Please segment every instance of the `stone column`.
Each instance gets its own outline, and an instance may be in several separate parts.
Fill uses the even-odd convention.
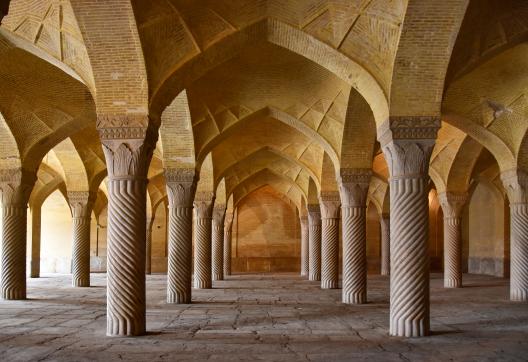
[[[224,235],[223,258],[224,262],[223,264],[224,276],[231,276],[231,249],[232,233],[233,213],[226,213],[224,228]]]
[[[320,206],[317,204],[309,204],[308,208],[309,240],[309,281],[321,281],[321,217]]]
[[[38,205],[34,205],[31,209],[32,227],[31,249],[30,272],[30,278],[40,278],[40,261],[41,239],[41,210],[42,204]]]
[[[145,273],[149,276],[152,272],[152,235],[153,219],[151,218],[147,218],[146,225],[146,252]]]
[[[439,194],[438,198],[441,205],[444,217],[444,288],[457,288],[462,287],[462,267],[461,263],[462,253],[462,243],[461,214],[462,210],[467,200],[467,195],[463,193],[444,192]]]
[[[390,275],[390,219],[389,214],[382,214],[380,217],[381,244],[381,275],[387,276]]]
[[[309,241],[308,220],[307,216],[300,216],[301,238],[301,276],[306,277],[309,275]]]
[[[0,187],[2,206],[2,243],[1,298],[8,300],[20,300],[26,298],[26,263],[27,221],[27,205],[33,187],[36,180],[36,175],[21,169],[0,170]]]
[[[219,204],[214,206],[213,210],[212,227],[212,280],[215,281],[224,280],[223,268],[224,260],[223,255],[224,233],[224,224],[226,205],[224,204]]]
[[[214,196],[212,192],[197,192],[194,203],[195,211],[195,244],[194,267],[194,287],[197,289],[212,289],[211,260],[212,214],[214,201]]]
[[[362,304],[367,302],[367,271],[366,248],[366,208],[368,191],[372,172],[370,169],[341,169],[340,186],[340,192],[342,207],[342,229],[343,256],[342,299],[343,303],[354,304]]]
[[[510,205],[510,296],[510,300],[515,301],[524,302],[528,302],[528,196],[527,192],[528,188],[528,174],[520,170],[512,170],[501,173],[501,178],[507,193]]]
[[[435,143],[437,131],[440,126],[440,119],[435,117],[394,117],[379,127],[380,140],[390,173],[390,200],[391,204],[390,247],[391,256],[390,303],[390,334],[394,336],[417,337],[428,335],[430,322],[429,287],[429,244],[428,221],[428,172],[430,156]]]
[[[72,265],[71,263],[72,277],[72,287],[90,287],[90,237],[91,215],[93,205],[95,197],[88,192],[77,191],[70,191],[67,194],[71,209],[73,221]]]
[[[135,119],[128,119],[132,116],[117,116],[99,121],[99,130],[108,171],[108,214],[107,249],[107,336],[137,336],[145,333],[145,306],[146,226],[146,207],[147,173],[157,137],[157,132],[147,126],[148,119],[139,116]],[[111,127],[112,124],[137,124],[137,127]],[[102,124],[108,127],[103,129]]]
[[[320,204],[322,224],[321,253],[321,288],[326,289],[333,289],[338,288],[339,276],[338,272],[339,266],[339,221],[340,201],[338,192],[322,192],[320,196]]]
[[[165,177],[167,181],[167,191],[169,203],[169,240],[167,290],[167,302],[172,303],[187,304],[191,303],[192,265],[192,222],[193,202],[195,195],[197,179],[194,169],[165,169]]]

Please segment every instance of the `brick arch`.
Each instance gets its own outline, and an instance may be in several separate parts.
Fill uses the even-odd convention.
[[[395,59],[390,91],[390,116],[440,116],[440,111],[445,77],[450,58],[469,0],[424,1],[420,0],[409,0],[401,32],[398,48]]]
[[[339,168],[339,164],[335,165],[325,151],[325,153],[323,157],[321,179],[321,192],[337,192],[339,189],[337,183],[336,173]]]
[[[215,189],[215,203],[218,204],[226,205],[227,201],[226,187],[226,183],[224,178],[222,178],[220,182],[217,185]]]
[[[20,154],[17,143],[11,131],[0,111],[0,153],[2,156],[0,159],[0,169],[13,169],[22,167]]]
[[[294,205],[297,210],[297,214],[301,215],[302,209],[304,204],[304,199],[301,199],[301,202],[299,203],[295,200],[289,196],[278,190],[272,185],[268,184],[263,184],[263,185],[256,187],[249,192],[248,192],[238,200],[237,204],[233,207],[237,208],[240,203],[242,202],[253,193],[265,187],[270,187],[281,196],[283,196],[280,198],[284,200],[284,199]]]
[[[90,191],[90,188],[88,176],[85,165],[71,139],[67,138],[53,148],[50,152],[53,152],[61,164],[64,174],[65,185],[68,191]]]
[[[150,101],[150,109],[155,114],[159,114],[168,106],[181,90],[185,89],[196,80],[217,66],[235,57],[244,49],[260,42],[267,42],[286,49],[320,65],[355,88],[367,101],[371,107],[377,122],[381,122],[388,117],[388,104],[386,95],[377,80],[361,65],[332,47],[302,31],[288,24],[275,19],[267,18],[242,29],[223,38],[195,56],[190,58],[182,64],[178,64],[156,85],[152,86]]]

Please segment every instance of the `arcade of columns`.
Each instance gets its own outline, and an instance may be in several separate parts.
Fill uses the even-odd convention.
[[[0,29],[1,109],[0,185],[2,206],[2,299],[26,299],[26,251],[27,209],[51,181],[43,176],[53,164],[43,158],[52,151],[63,170],[62,181],[53,187],[65,187],[73,217],[72,287],[90,286],[90,222],[102,180],[106,177],[108,212],[107,247],[107,336],[137,336],[146,333],[145,274],[151,271],[151,223],[147,221],[147,200],[153,187],[167,199],[169,213],[167,303],[191,303],[193,288],[212,288],[213,282],[231,274],[231,240],[234,209],[243,197],[264,183],[276,187],[297,205],[301,228],[301,275],[327,289],[339,288],[339,258],[342,254],[342,303],[359,304],[367,303],[366,212],[368,202],[377,203],[381,230],[381,274],[390,276],[390,336],[416,337],[429,335],[429,192],[434,184],[444,215],[444,287],[462,288],[462,211],[468,202],[477,159],[485,152],[492,155],[510,207],[510,300],[528,302],[528,185],[526,152],[528,60],[526,4],[512,1],[497,10],[498,1],[383,1],[381,9],[371,2],[351,1],[349,5],[318,1],[263,2],[241,1],[236,8],[229,1],[197,5],[168,1],[154,10],[146,2],[113,0],[103,3],[50,1],[44,12],[23,0],[12,0]],[[64,43],[57,53],[52,40],[34,34],[31,21],[36,17],[47,35],[56,30]],[[480,45],[494,26],[509,30],[494,44]],[[181,39],[160,29],[170,23],[182,29]],[[38,259],[31,258],[31,276],[38,276]],[[510,23],[522,24],[515,28],[505,27],[506,14]]]

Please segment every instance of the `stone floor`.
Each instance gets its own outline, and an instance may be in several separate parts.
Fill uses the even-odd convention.
[[[65,275],[51,275],[29,281],[29,301],[0,301],[0,361],[60,361],[117,360],[146,361],[168,360],[215,361],[425,361],[528,361],[528,305],[508,302],[508,280],[465,274],[465,288],[457,290],[442,290],[441,275],[433,275],[431,283],[432,337],[417,339],[388,337],[388,277],[369,276],[369,303],[362,306],[351,306],[340,304],[340,290],[319,290],[318,284],[290,274],[258,275],[239,275],[215,284],[215,289],[194,291],[194,305],[166,305],[164,288],[166,277],[161,275],[148,276],[147,336],[136,338],[105,338],[105,274],[93,274],[92,279],[93,288],[74,289],[69,286],[69,277]]]

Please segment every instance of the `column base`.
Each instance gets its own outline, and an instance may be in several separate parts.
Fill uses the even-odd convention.
[[[182,293],[183,294],[168,294],[167,297],[167,303],[170,304],[191,304],[191,295],[187,295]]]
[[[391,319],[390,324],[390,335],[400,337],[422,337],[429,336],[430,334],[428,321],[424,319],[408,320],[395,320]]]
[[[220,281],[224,280],[224,279],[223,275],[215,274],[212,275],[212,280],[215,281]]]
[[[2,291],[2,299],[5,300],[23,300],[27,299],[26,292],[25,290],[5,290],[7,291]]]
[[[321,288],[324,289],[338,289],[338,282],[336,281],[322,281],[321,284]]]
[[[520,302],[528,302],[528,290],[520,289],[511,289],[510,292],[510,299],[511,301]]]
[[[458,279],[444,279],[444,288],[461,288],[462,286],[462,281]]]
[[[312,281],[321,281],[321,276],[318,274],[310,274],[309,276],[309,280]]]
[[[354,293],[343,293],[342,300],[343,303],[348,304],[366,304],[367,302],[367,298],[366,294],[360,293],[362,294]]]
[[[107,318],[107,337],[130,337],[141,336],[146,334],[145,322],[124,320],[120,320],[112,321],[108,315]]]
[[[90,280],[88,279],[77,279],[72,281],[72,287],[90,287]]]

